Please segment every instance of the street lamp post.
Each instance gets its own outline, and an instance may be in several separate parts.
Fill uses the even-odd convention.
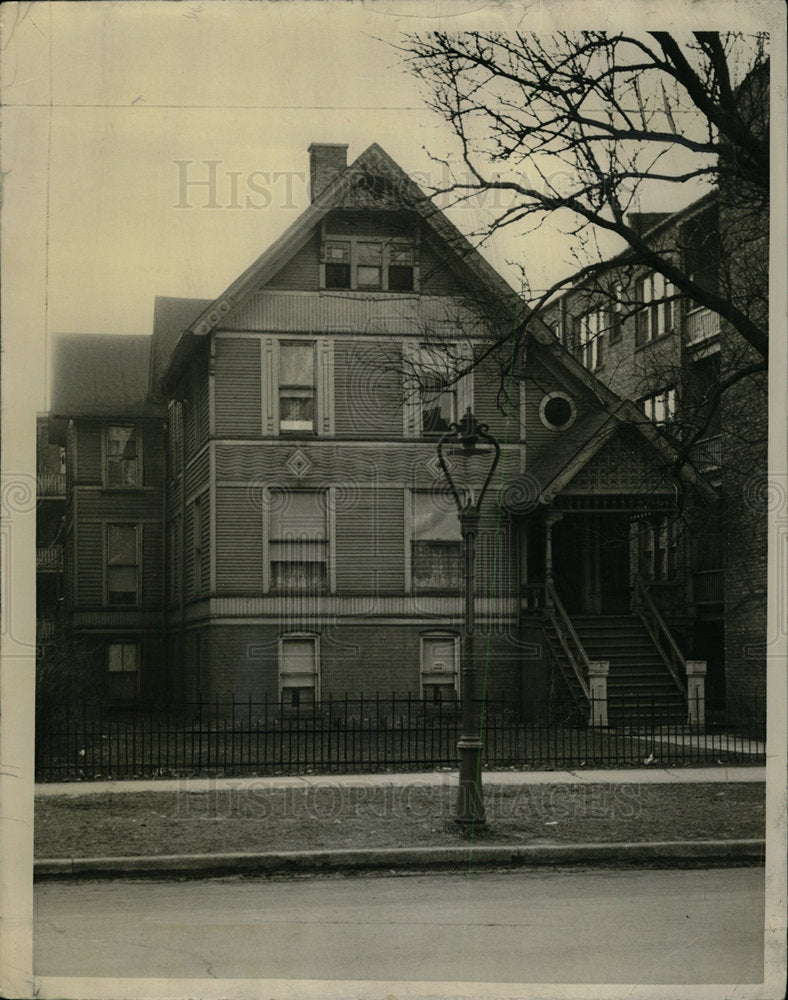
[[[481,779],[481,718],[476,696],[474,581],[475,561],[475,546],[478,529],[480,508],[500,458],[500,445],[489,432],[488,425],[477,422],[469,407],[460,422],[450,424],[449,430],[444,433],[437,445],[439,462],[457,507],[463,543],[464,571],[464,626],[460,691],[461,707],[461,735],[458,743],[459,761],[459,783],[456,822],[463,824],[482,824],[486,822]],[[493,446],[494,454],[486,479],[474,502],[472,490],[461,497],[444,458],[443,449],[445,444],[455,443],[461,446],[465,455],[473,455],[480,440]]]

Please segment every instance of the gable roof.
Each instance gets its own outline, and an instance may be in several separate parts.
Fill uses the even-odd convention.
[[[91,417],[151,417],[160,415],[161,409],[148,396],[148,377],[152,338],[147,335],[59,334],[54,338],[52,367],[53,375],[50,414],[54,418]]]
[[[306,242],[315,228],[330,211],[339,208],[375,207],[374,196],[370,194],[366,205],[360,206],[355,194],[373,178],[378,188],[396,192],[396,206],[416,212],[427,227],[446,245],[453,259],[462,261],[479,283],[499,300],[520,301],[511,287],[431,201],[418,186],[378,144],[374,143],[332,181],[290,226],[218,297],[210,302],[186,328],[177,343],[165,376],[169,380],[177,379],[197,339],[210,333],[224,317],[275,275],[281,268]],[[394,208],[394,202],[384,203],[382,207]],[[518,307],[521,314],[526,310],[521,301]]]
[[[161,399],[161,384],[171,355],[182,334],[212,303],[211,299],[184,298],[157,296],[154,303],[153,331],[150,355],[149,382],[149,390],[153,399]]]

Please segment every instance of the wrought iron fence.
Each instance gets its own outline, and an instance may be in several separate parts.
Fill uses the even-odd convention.
[[[342,773],[419,770],[456,766],[461,723],[458,702],[432,702],[424,699],[374,696],[331,698],[310,707],[289,708],[275,700],[183,703],[112,710],[88,703],[63,707],[57,718],[38,722],[36,773],[38,781],[151,778],[168,776]],[[763,763],[766,756],[758,714],[735,728],[713,731],[687,723],[684,714],[668,713],[655,697],[630,695],[617,713],[615,699],[608,699],[609,727],[593,727],[573,721],[523,722],[513,716],[510,704],[486,701],[483,714],[483,765],[489,768],[521,768],[665,766]]]

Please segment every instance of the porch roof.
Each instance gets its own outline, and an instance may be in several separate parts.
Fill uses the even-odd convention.
[[[529,462],[525,473],[514,480],[507,488],[504,503],[512,513],[527,513],[550,503],[559,495],[628,495],[640,497],[676,495],[676,482],[666,455],[651,441],[640,424],[621,419],[619,414],[598,410],[586,414]],[[694,482],[696,477],[691,474],[687,477]]]

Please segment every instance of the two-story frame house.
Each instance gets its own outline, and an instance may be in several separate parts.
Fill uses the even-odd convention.
[[[461,538],[457,513],[435,450],[443,433],[470,408],[501,444],[501,460],[482,510],[477,559],[476,615],[485,694],[537,715],[557,683],[587,712],[591,663],[609,662],[612,688],[657,692],[659,704],[685,714],[683,679],[633,607],[633,524],[667,516],[678,503],[677,477],[687,491],[710,491],[689,465],[673,472],[675,448],[634,403],[623,401],[537,323],[513,352],[511,335],[525,315],[516,295],[383,150],[374,144],[348,167],[345,145],[310,146],[311,203],[281,237],[218,297],[209,300],[157,299],[152,337],[62,337],[55,357],[52,420],[68,450],[66,597],[71,633],[91,642],[105,691],[171,699],[269,697],[297,707],[345,692],[417,694],[431,701],[458,697],[463,614]],[[479,490],[489,470],[490,448],[469,455],[449,448],[448,461],[461,492]],[[649,647],[650,656],[622,661],[610,652],[624,634]]]

